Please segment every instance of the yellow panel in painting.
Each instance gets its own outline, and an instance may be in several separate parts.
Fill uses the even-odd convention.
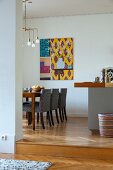
[[[58,75],[56,75],[54,70],[52,70],[51,73],[52,80],[58,80]]]
[[[60,76],[60,80],[72,80],[73,78],[73,38],[56,38],[54,39],[50,39],[50,51],[51,63],[52,75],[53,79],[58,80]],[[60,75],[61,76],[55,74],[57,73],[53,70],[55,69],[59,69],[59,68],[63,70],[64,72],[64,74]],[[58,67],[57,63],[60,63],[58,62],[61,57],[64,64],[63,65],[63,66]]]
[[[51,72],[52,76],[52,80],[72,80],[73,78],[73,70],[63,70],[63,74],[56,74],[55,71],[56,70],[52,70]]]
[[[64,61],[67,66],[70,66],[71,65],[73,69],[73,39],[71,38],[56,38],[54,39],[50,39],[50,45],[51,43],[50,50],[51,62],[54,66],[54,69],[57,69],[57,62],[59,58],[63,58]]]
[[[73,70],[64,70],[64,75],[62,75],[60,76],[60,80],[72,80],[73,78]],[[70,72],[70,74],[67,73]]]

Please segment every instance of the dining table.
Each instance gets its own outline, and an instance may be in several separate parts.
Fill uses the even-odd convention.
[[[40,92],[28,91],[29,92],[23,91],[23,98],[29,99],[30,98],[31,98],[32,106],[32,122],[33,130],[35,130],[35,105],[36,97],[40,97],[41,93]]]

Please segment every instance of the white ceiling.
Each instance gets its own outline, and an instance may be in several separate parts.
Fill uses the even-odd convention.
[[[113,13],[113,0],[30,0],[33,2],[31,3],[27,3],[27,18],[34,18],[51,17],[64,16],[79,15],[94,14]]]

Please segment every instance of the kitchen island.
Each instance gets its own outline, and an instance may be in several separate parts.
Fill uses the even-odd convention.
[[[88,128],[93,132],[91,133],[99,132],[99,128],[98,113],[113,113],[113,83],[103,83],[87,82],[75,82],[74,85],[75,88],[88,88]]]

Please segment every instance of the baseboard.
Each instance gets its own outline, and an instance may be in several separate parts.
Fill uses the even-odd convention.
[[[70,117],[88,117],[88,113],[83,114],[77,113],[67,113],[67,116]],[[26,118],[26,114],[23,114],[23,118]],[[37,116],[35,113],[35,118]],[[46,116],[44,113],[44,118]]]
[[[71,113],[67,113],[67,116],[70,117],[88,117],[88,115],[86,114],[79,114]]]

